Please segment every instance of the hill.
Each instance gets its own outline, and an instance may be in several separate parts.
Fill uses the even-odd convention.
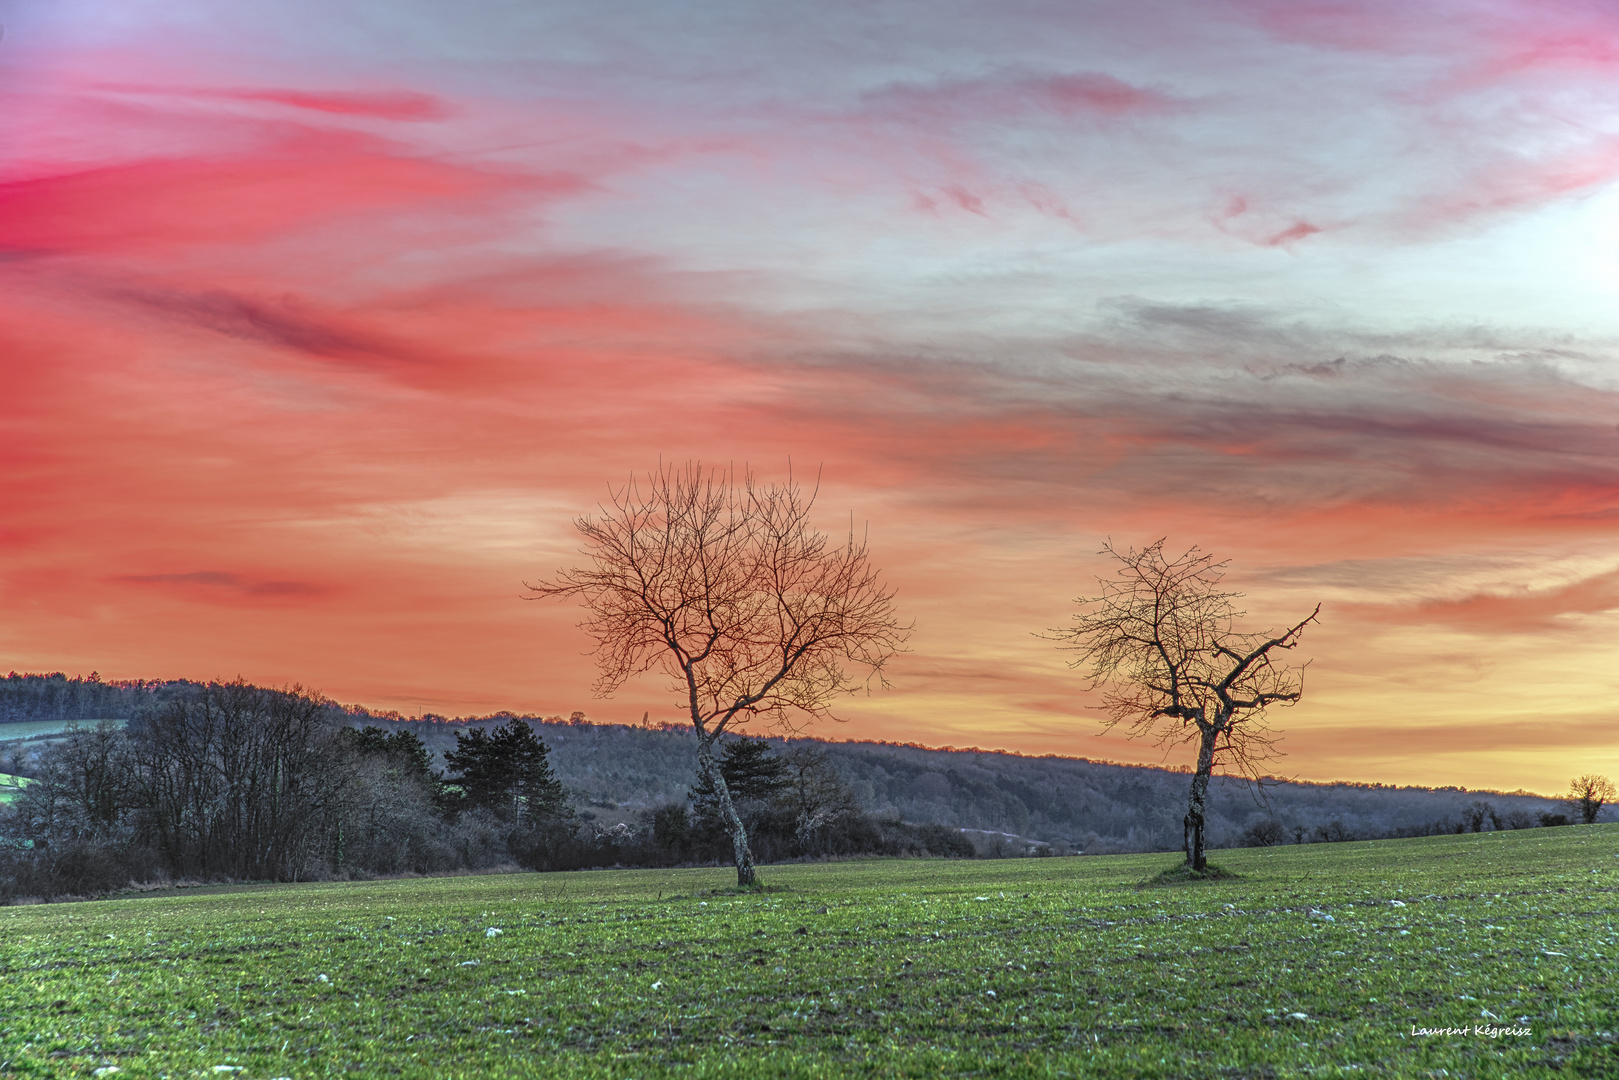
[[[1181,771],[1068,757],[858,741],[801,740],[821,745],[863,809],[874,816],[948,825],[1016,846],[1025,841],[1060,844],[1095,853],[1166,850],[1179,847],[1188,779]],[[1452,832],[1464,827],[1525,827],[1556,804],[1537,795],[1358,783],[1270,782],[1258,793],[1242,782],[1218,777],[1211,791],[1209,836],[1212,847],[1238,846],[1254,823],[1274,819],[1287,842]],[[594,724],[577,711],[571,718],[524,716],[552,749],[552,765],[587,818],[608,826],[656,806],[683,801],[694,780],[694,735],[683,725]],[[0,764],[12,772],[27,773],[30,743],[8,738],[8,730],[38,740],[68,721],[127,717],[198,685],[189,681],[116,681],[14,672],[0,681]],[[424,740],[440,769],[458,731],[498,725],[514,715],[410,718],[333,705],[333,718],[344,724],[411,730]]]
[[[771,743],[810,742],[822,747],[867,813],[1073,847],[1095,853],[1178,849],[1189,777],[1182,771],[1051,755],[1034,757],[1001,751],[925,747],[884,742],[770,739]],[[1238,846],[1253,822],[1273,818],[1282,824],[1288,841],[1454,832],[1464,824],[1474,803],[1489,803],[1502,827],[1524,827],[1555,803],[1538,795],[1348,783],[1266,782],[1261,793],[1239,779],[1217,778],[1211,789],[1210,836],[1213,847]],[[573,719],[526,717],[551,749],[552,766],[585,811],[610,821],[659,804],[682,800],[695,779],[695,739],[687,726],[592,724],[576,713]],[[455,747],[455,731],[504,723],[509,714],[464,719],[354,716],[350,722],[413,730],[438,755]]]

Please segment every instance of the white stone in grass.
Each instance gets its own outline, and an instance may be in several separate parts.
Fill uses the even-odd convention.
[[[329,983],[330,981],[326,974],[323,973],[318,975],[318,981],[322,983]]]
[[[477,966],[480,962],[477,960],[471,960],[463,962],[458,966]]]
[[[1403,907],[1407,906],[1403,901],[1397,900],[1390,900],[1390,906],[1397,907]]]
[[[504,931],[498,928],[490,927],[485,932],[487,938],[493,938],[502,935]]]
[[[93,1076],[106,1076],[120,1073],[122,1071],[116,1064],[95,1069],[92,1073]]]
[[[215,1065],[212,1071],[219,1073],[233,1073],[243,1070],[243,1066],[227,1065]]]
[[[1300,1021],[1307,1021],[1309,1018],[1307,1014],[1300,1012],[1293,1012],[1286,1015],[1288,1019]]]
[[[661,980],[655,982],[651,985],[651,989],[655,991],[661,989],[662,985]]]
[[[986,901],[990,899],[988,896],[976,896],[975,899],[977,901]]]

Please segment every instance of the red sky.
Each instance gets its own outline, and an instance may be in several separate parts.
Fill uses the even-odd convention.
[[[887,692],[851,701],[829,734],[1159,762],[1155,748],[1101,736],[1079,679],[1035,632],[1064,623],[1099,571],[1101,542],[1196,544],[1229,558],[1256,628],[1293,621],[1322,601],[1304,704],[1274,717],[1287,736],[1277,771],[1307,777],[1556,790],[1578,771],[1619,775],[1619,607],[1618,124],[1619,26],[1609,8],[1569,3],[809,5],[500,5],[125,2],[10,0],[0,61],[0,669],[301,683],[342,700],[409,712],[584,711],[603,721],[678,718],[656,679],[596,702],[575,611],[520,599],[523,585],[577,559],[571,520],[659,458],[747,464],[765,478],[820,468],[826,528],[862,522],[916,632]]]

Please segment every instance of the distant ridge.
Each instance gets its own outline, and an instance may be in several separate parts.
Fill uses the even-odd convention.
[[[875,815],[1064,845],[1091,852],[1169,850],[1179,847],[1188,775],[1181,768],[1127,764],[1082,757],[880,741],[806,739],[823,747],[864,808]],[[1238,846],[1255,823],[1274,818],[1287,841],[1449,833],[1480,817],[1473,805],[1487,802],[1504,828],[1530,824],[1540,813],[1556,808],[1553,800],[1527,792],[1470,791],[1464,787],[1429,788],[1362,782],[1265,780],[1262,803],[1243,781],[1217,777],[1211,793],[1209,838],[1214,847]],[[658,805],[682,801],[694,778],[694,749],[689,725],[665,723],[650,726],[590,722],[581,711],[566,718],[499,712],[483,716],[445,717],[430,713],[417,718],[333,704],[334,720],[415,731],[438,757],[455,746],[455,731],[497,725],[514,718],[529,722],[552,748],[553,766],[587,816],[617,821]],[[200,684],[188,680],[146,681],[13,673],[0,681],[0,743],[5,743],[5,722],[131,717],[140,709]]]

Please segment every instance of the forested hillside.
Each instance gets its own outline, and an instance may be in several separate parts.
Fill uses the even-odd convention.
[[[1177,770],[975,750],[944,750],[876,742],[818,742],[867,813],[1066,845],[1092,853],[1178,849],[1189,778]],[[1272,819],[1280,825],[1284,842],[1456,831],[1478,813],[1473,804],[1489,803],[1502,827],[1524,827],[1555,806],[1552,800],[1533,795],[1361,784],[1268,783],[1261,794],[1242,781],[1217,779],[1211,790],[1210,839],[1215,846],[1239,846],[1252,824]],[[695,743],[688,729],[677,725],[654,727],[589,723],[577,712],[572,719],[527,717],[550,747],[558,776],[586,811],[602,819],[682,798],[695,779]],[[365,717],[353,721],[409,728],[439,755],[454,746],[454,732],[468,724],[494,726],[506,715],[470,719]]]
[[[162,681],[128,680],[104,681],[94,671],[87,677],[68,677],[64,673],[22,674],[13,671],[0,682],[0,723],[59,720],[100,719],[128,719],[141,707],[163,701],[196,684],[186,680]]]
[[[895,818],[1063,845],[1090,852],[1167,850],[1179,847],[1188,778],[1176,770],[975,750],[942,750],[874,742],[824,742],[831,763],[866,812],[877,818]],[[1211,793],[1210,842],[1217,847],[1256,842],[1256,824],[1270,843],[1454,831],[1458,828],[1525,827],[1558,805],[1535,795],[1345,783],[1267,785],[1262,797],[1243,782],[1217,779]],[[570,718],[523,716],[551,748],[555,771],[586,819],[608,826],[660,805],[683,802],[694,780],[694,743],[689,730],[676,724],[653,727],[589,723],[582,712]],[[120,681],[13,673],[0,682],[0,743],[6,742],[3,721],[124,718],[202,685],[183,681]],[[494,727],[512,718],[510,713],[468,718],[408,717],[331,704],[332,718],[347,725],[408,729],[422,739],[440,770],[459,730]],[[7,756],[13,771],[26,771],[27,760]]]

